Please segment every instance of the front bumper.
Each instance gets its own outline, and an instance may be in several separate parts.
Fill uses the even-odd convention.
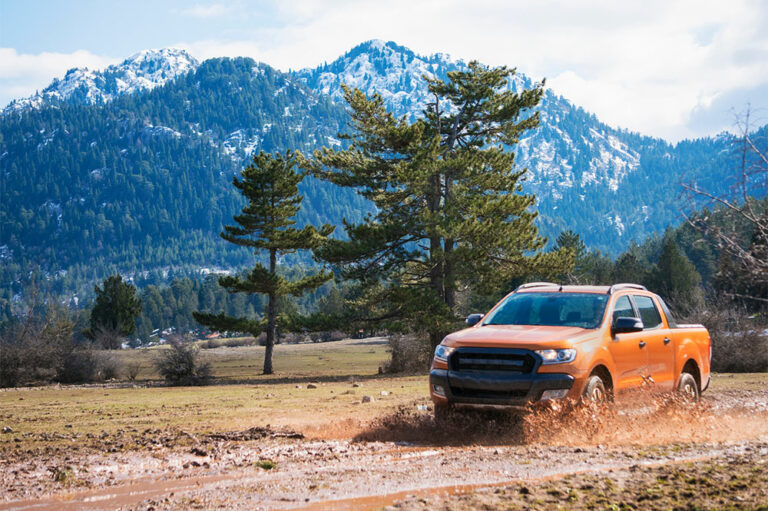
[[[567,374],[551,373],[535,373],[521,374],[505,372],[477,371],[456,371],[449,369],[431,369],[430,374],[430,391],[434,402],[442,404],[453,403],[460,404],[523,406],[540,400],[544,392],[548,390],[570,390],[573,386],[576,379],[572,376]],[[434,385],[442,387],[444,396],[435,393]]]

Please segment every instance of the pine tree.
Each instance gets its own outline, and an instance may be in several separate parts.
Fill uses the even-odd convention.
[[[685,314],[691,311],[703,302],[703,293],[700,287],[701,277],[692,263],[679,249],[671,235],[666,235],[659,260],[652,272],[651,279],[653,288],[681,313]]]
[[[572,253],[542,253],[546,240],[539,236],[535,224],[535,196],[522,194],[520,181],[526,170],[515,168],[514,155],[508,148],[516,143],[522,133],[539,125],[538,113],[532,113],[543,95],[543,84],[514,93],[509,86],[515,71],[503,67],[490,69],[472,61],[467,70],[450,72],[446,81],[424,77],[435,100],[425,109],[423,118],[410,122],[387,111],[380,96],[367,97],[360,91],[345,88],[345,97],[351,108],[351,134],[341,135],[351,143],[346,150],[324,149],[315,153],[315,173],[340,186],[353,187],[378,208],[362,224],[346,225],[349,241],[333,240],[318,253],[321,258],[340,267],[343,276],[360,282],[367,291],[355,306],[368,311],[366,321],[396,320],[402,325],[428,332],[434,346],[457,321],[457,291],[463,286],[473,286],[485,291],[513,278],[533,271],[559,273],[572,263]]]
[[[613,281],[616,283],[632,283],[645,284],[648,278],[648,270],[632,251],[627,251],[617,258],[613,270]]]
[[[296,171],[297,155],[289,151],[284,154],[271,155],[261,152],[253,157],[253,161],[242,173],[241,179],[233,178],[233,184],[248,201],[240,214],[233,217],[237,225],[225,226],[222,238],[236,245],[252,248],[258,256],[267,253],[268,267],[259,263],[245,276],[223,276],[218,283],[232,293],[256,293],[268,295],[265,310],[266,320],[260,319],[196,312],[193,317],[200,323],[220,331],[236,331],[249,333],[255,337],[266,329],[266,346],[263,373],[273,374],[272,356],[279,321],[287,323],[286,319],[278,320],[278,300],[288,295],[299,296],[307,291],[315,289],[332,278],[332,273],[323,271],[291,282],[277,273],[277,257],[281,255],[301,250],[318,248],[335,229],[329,225],[323,225],[319,230],[309,225],[300,229],[295,227],[295,216],[299,210],[302,199],[298,192],[298,185],[304,176]]]
[[[573,252],[574,262],[573,267],[571,272],[567,274],[559,276],[561,280],[574,284],[580,283],[579,278],[583,273],[584,268],[583,264],[586,254],[586,246],[579,234],[571,230],[563,230],[556,239],[554,249],[561,251],[569,250]]]
[[[115,349],[120,347],[119,340],[120,336],[129,336],[136,330],[135,318],[141,313],[142,308],[141,301],[136,295],[136,288],[131,284],[123,281],[121,275],[114,275],[107,278],[103,284],[103,288],[94,287],[96,295],[95,302],[90,314],[90,328],[82,333],[88,338],[102,340],[106,349]]]

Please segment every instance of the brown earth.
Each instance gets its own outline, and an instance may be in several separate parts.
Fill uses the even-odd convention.
[[[76,432],[31,433],[3,447],[0,463],[0,509],[375,509],[390,506],[400,509],[534,508],[615,509],[759,508],[768,505],[768,390],[763,379],[712,388],[699,405],[689,406],[667,398],[635,397],[603,410],[565,406],[518,415],[457,414],[446,422],[436,423],[420,400],[366,422],[347,417],[294,431],[284,427],[255,427],[239,431],[190,432],[178,427],[146,429],[128,427],[109,433],[84,435]]]

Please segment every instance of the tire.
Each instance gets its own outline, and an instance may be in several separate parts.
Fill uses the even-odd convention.
[[[609,396],[604,383],[600,376],[596,375],[592,375],[588,379],[581,399],[586,403],[600,405],[606,404],[609,400]]]
[[[680,377],[677,387],[678,394],[686,401],[694,403],[698,402],[700,398],[700,390],[695,378],[691,373],[683,372]]]

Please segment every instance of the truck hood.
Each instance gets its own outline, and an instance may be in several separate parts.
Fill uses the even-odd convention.
[[[528,325],[486,325],[478,327],[472,327],[450,334],[444,339],[442,344],[451,347],[472,346],[520,348],[528,349],[545,348],[557,348],[568,347],[574,343],[596,335],[596,331],[575,327]]]

